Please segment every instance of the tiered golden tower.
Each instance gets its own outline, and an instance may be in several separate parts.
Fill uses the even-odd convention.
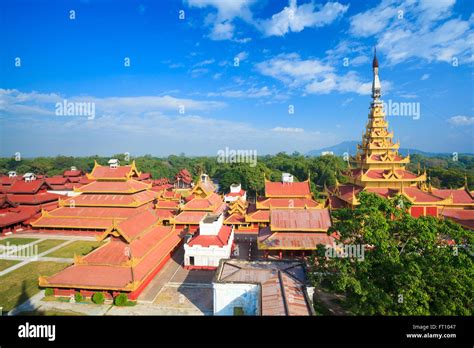
[[[378,60],[375,52],[372,66],[373,66],[372,100],[365,133],[362,139],[362,144],[358,144],[358,150],[355,158],[352,162],[356,169],[350,169],[349,177],[349,181],[354,184],[365,187],[374,187],[400,189],[406,186],[412,186],[426,181],[426,174],[415,174],[406,170],[405,167],[410,161],[409,156],[403,157],[398,153],[399,143],[394,143],[393,138],[393,132],[389,132],[388,125],[383,108],[383,101],[380,99],[381,95],[381,86],[378,74]]]

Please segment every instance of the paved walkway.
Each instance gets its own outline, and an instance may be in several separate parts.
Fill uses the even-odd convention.
[[[181,246],[175,253],[171,259],[169,260],[158,274],[150,283],[138,297],[138,302],[152,303],[158,295],[161,290],[166,283],[169,282],[180,269],[184,261],[184,248]]]

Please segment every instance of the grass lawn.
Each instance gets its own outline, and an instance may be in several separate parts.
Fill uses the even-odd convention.
[[[0,240],[0,245],[6,245],[7,243],[7,242],[11,245],[21,245],[28,244],[37,240],[38,239],[30,238],[18,238],[10,237],[12,238],[8,238]]]
[[[38,247],[38,254],[40,254],[56,246],[66,242],[66,240],[59,240],[51,239],[47,239],[35,245],[39,246]]]
[[[20,262],[21,261],[11,260],[6,260],[0,259],[0,271],[2,271]]]
[[[67,258],[73,258],[74,254],[81,255],[85,255],[103,244],[103,242],[95,241],[76,241],[63,247],[44,256],[50,257]]]
[[[38,278],[40,275],[47,276],[54,274],[68,266],[69,264],[65,263],[45,262],[32,262],[23,266],[18,269],[0,277],[0,307],[3,307],[3,311],[8,311],[27,300],[29,298],[39,292],[38,282]]]

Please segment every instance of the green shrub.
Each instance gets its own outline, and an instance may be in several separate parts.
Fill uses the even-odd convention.
[[[103,304],[105,300],[105,297],[103,293],[101,292],[95,292],[92,297],[92,301],[96,304]]]
[[[46,288],[45,291],[45,296],[54,296],[54,290],[51,288]]]
[[[80,292],[76,292],[75,295],[75,301],[78,302],[79,302],[83,301],[83,297]]]
[[[126,294],[123,293],[118,295],[114,298],[114,304],[117,306],[126,306],[128,303],[128,298]]]

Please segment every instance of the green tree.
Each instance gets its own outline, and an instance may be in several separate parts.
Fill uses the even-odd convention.
[[[365,252],[363,261],[352,258],[326,257],[326,253],[320,248],[312,257],[311,278],[316,287],[322,282],[335,292],[340,292],[346,295],[345,305],[352,313],[360,315],[472,315],[474,292],[474,267],[472,255],[470,251],[473,241],[473,234],[465,230],[459,225],[450,221],[431,217],[412,218],[407,212],[410,204],[403,197],[387,200],[372,194],[363,192],[359,195],[360,205],[353,209],[341,209],[333,213],[334,223],[329,233],[338,231],[345,245],[363,245]],[[448,245],[447,240],[453,241],[455,245]]]

